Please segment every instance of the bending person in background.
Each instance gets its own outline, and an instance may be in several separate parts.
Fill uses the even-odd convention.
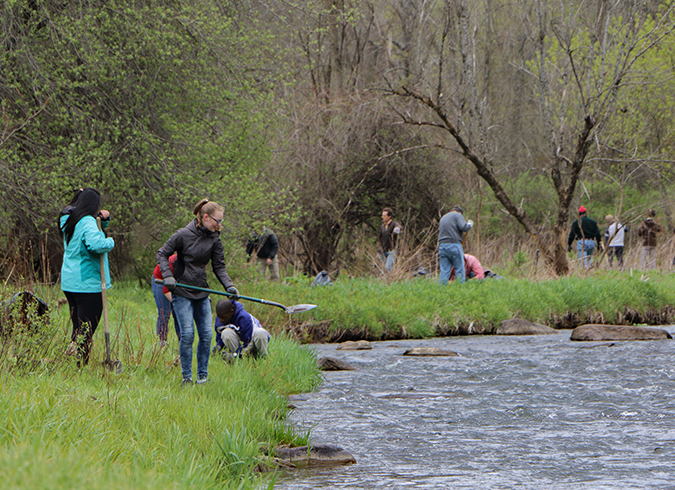
[[[211,305],[208,293],[185,288],[176,287],[177,282],[202,288],[210,288],[207,282],[206,267],[210,260],[215,275],[227,292],[238,298],[238,292],[226,271],[223,246],[220,237],[220,231],[224,213],[221,206],[207,199],[203,199],[197,203],[193,211],[195,218],[187,226],[176,231],[158,251],[157,260],[166,288],[172,292],[172,303],[180,332],[180,358],[182,370],[183,385],[192,384],[192,363],[195,326],[199,336],[197,351],[197,384],[207,383],[208,375],[208,365],[212,341],[211,318]],[[177,252],[177,257],[173,272],[170,266],[169,257]]]
[[[153,294],[158,311],[158,315],[156,325],[156,335],[158,336],[160,345],[165,347],[168,336],[168,325],[173,312],[172,305],[172,293],[164,286],[155,282],[154,279],[164,280],[159,265],[156,265],[151,281]],[[177,259],[177,254],[173,254],[169,259],[169,263],[172,273]],[[180,330],[174,313],[174,325],[177,338],[180,342]]]
[[[241,303],[227,299],[223,299],[216,304],[216,321],[214,327],[217,333],[217,349],[222,352],[223,358],[229,361],[236,357],[250,356],[257,358],[266,356],[270,335],[255,317],[246,311]]]
[[[463,215],[463,210],[458,206],[454,206],[451,211],[443,216],[439,223],[439,263],[440,269],[439,284],[447,284],[450,276],[451,270],[454,268],[461,283],[465,283],[465,277],[463,243],[463,233],[469,231],[473,225],[473,220],[465,221]]]
[[[61,271],[61,287],[68,300],[72,325],[71,342],[65,354],[78,356],[78,367],[88,364],[93,337],[103,312],[101,270],[101,254],[103,254],[106,289],[111,287],[107,253],[114,249],[114,238],[107,238],[104,232],[99,230],[96,218],[101,218],[103,228],[107,227],[110,217],[110,212],[100,209],[101,201],[100,193],[96,189],[87,188],[77,191],[77,198],[61,213],[60,227],[64,240],[64,256]]]
[[[475,256],[468,254],[464,254],[464,260],[465,274],[467,279],[484,279],[485,277],[484,271],[481,264]],[[450,277],[450,282],[454,281],[455,272],[453,267]]]
[[[251,237],[248,242],[246,247],[246,251],[249,256],[249,260],[255,256],[259,269],[259,272],[262,277],[265,278],[267,267],[270,271],[270,280],[275,281],[279,280],[279,268],[277,255],[279,248],[278,238],[273,231],[263,225],[260,237],[256,233],[252,233]]]

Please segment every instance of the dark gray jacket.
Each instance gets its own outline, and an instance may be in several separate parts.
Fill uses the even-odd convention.
[[[455,211],[451,211],[442,217],[439,223],[439,243],[449,243],[462,244],[463,232],[467,232],[471,229],[471,225],[468,224],[461,213]]]
[[[207,281],[206,266],[210,260],[214,273],[225,289],[234,285],[227,273],[224,260],[224,251],[219,232],[212,232],[205,228],[197,226],[196,218],[185,227],[176,231],[158,251],[156,258],[164,278],[172,276],[176,279],[176,282],[204,288],[209,288]],[[191,299],[202,299],[208,296],[208,293],[177,287],[173,293]],[[169,258],[174,252],[178,252],[173,273],[169,265]]]

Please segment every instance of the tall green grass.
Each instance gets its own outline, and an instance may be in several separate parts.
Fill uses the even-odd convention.
[[[268,358],[227,364],[214,355],[210,360],[208,384],[182,388],[180,366],[174,362],[178,352],[174,334],[166,348],[160,348],[154,335],[156,312],[150,291],[128,284],[118,285],[108,293],[114,357],[123,363],[122,374],[113,374],[101,366],[105,351],[102,331],[97,331],[90,365],[78,370],[73,359],[63,355],[70,333],[67,306],[53,307],[61,293],[50,288],[37,291],[52,307],[51,323],[40,325],[39,335],[17,332],[0,340],[3,357],[0,363],[0,479],[4,488],[163,488],[258,488],[271,485],[273,474],[253,471],[267,466],[267,455],[278,444],[306,445],[309,434],[299,433],[287,423],[288,407],[287,394],[313,390],[320,381],[315,354],[280,333],[272,338]],[[42,347],[30,350],[16,348],[31,343]]]
[[[314,354],[291,340],[285,331],[328,322],[333,333],[349,331],[374,339],[396,336],[415,338],[457,333],[473,323],[476,331],[492,331],[501,320],[516,317],[547,324],[552,319],[572,312],[582,319],[602,316],[610,323],[627,309],[639,312],[655,311],[675,305],[675,279],[671,274],[651,272],[649,279],[626,272],[598,271],[588,276],[533,282],[525,279],[472,281],[441,286],[431,277],[392,282],[381,279],[339,279],[332,286],[310,287],[311,279],[299,277],[285,283],[254,281],[237,283],[242,294],[288,304],[313,303],[319,308],[289,316],[278,308],[243,301],[273,334],[269,357],[257,361],[246,360],[230,365],[212,356],[207,385],[181,388],[180,367],[174,362],[178,353],[176,336],[170,331],[168,347],[160,348],[154,333],[156,313],[150,288],[144,284],[119,282],[108,293],[113,357],[123,362],[122,374],[112,374],[101,366],[105,353],[102,331],[96,333],[90,366],[77,370],[73,359],[62,355],[71,334],[67,306],[55,306],[62,294],[55,288],[35,288],[35,292],[51,305],[51,323],[42,325],[38,337],[27,332],[0,340],[0,480],[5,488],[77,488],[81,487],[148,488],[256,488],[273,485],[273,475],[253,471],[266,465],[266,456],[277,443],[307,444],[309,434],[298,432],[287,424],[287,394],[313,390],[321,381]],[[2,290],[0,296],[5,300],[12,291]]]
[[[471,280],[462,285],[456,282],[442,287],[434,277],[422,277],[391,283],[383,279],[339,279],[333,285],[309,287],[309,282],[294,281],[290,284],[252,283],[248,289],[243,289],[243,294],[265,297],[287,304],[310,303],[319,305],[316,309],[284,318],[283,312],[257,309],[269,323],[284,325],[288,327],[330,322],[331,332],[346,331],[361,332],[373,339],[400,334],[411,339],[455,333],[473,323],[475,331],[492,332],[502,320],[516,317],[539,323],[548,324],[567,314],[576,314],[580,320],[604,318],[607,323],[616,322],[628,310],[643,313],[658,311],[675,304],[675,277],[672,273],[652,272],[648,278],[638,273],[611,271],[596,271],[588,276],[574,276],[535,282],[527,279],[485,280]]]

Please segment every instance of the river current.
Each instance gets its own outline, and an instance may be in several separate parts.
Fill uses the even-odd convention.
[[[300,431],[311,430],[311,442],[338,445],[355,456],[357,464],[326,469],[294,470],[277,477],[276,489],[398,489],[481,488],[614,489],[675,488],[675,341],[570,342],[570,330],[551,335],[533,336],[473,336],[371,343],[373,350],[343,351],[330,344],[312,345],[319,357],[332,356],[352,364],[356,371],[324,372],[324,382],[316,392],[291,397],[296,408],[290,419]],[[405,350],[414,347],[435,347],[455,351],[460,357],[421,357],[401,356]],[[664,328],[675,336],[675,325]]]

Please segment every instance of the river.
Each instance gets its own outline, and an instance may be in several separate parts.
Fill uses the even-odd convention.
[[[542,336],[473,336],[371,343],[373,350],[343,351],[330,344],[312,345],[319,357],[332,356],[354,365],[355,371],[326,372],[324,381],[317,392],[292,397],[292,421],[301,432],[311,429],[312,442],[338,445],[355,456],[356,464],[328,469],[294,470],[277,477],[275,489],[363,489],[516,488],[581,489],[675,488],[675,340],[602,343],[569,341],[570,330]],[[460,357],[412,357],[400,355],[410,347],[435,347],[455,351]],[[675,336],[675,325],[664,328]]]

